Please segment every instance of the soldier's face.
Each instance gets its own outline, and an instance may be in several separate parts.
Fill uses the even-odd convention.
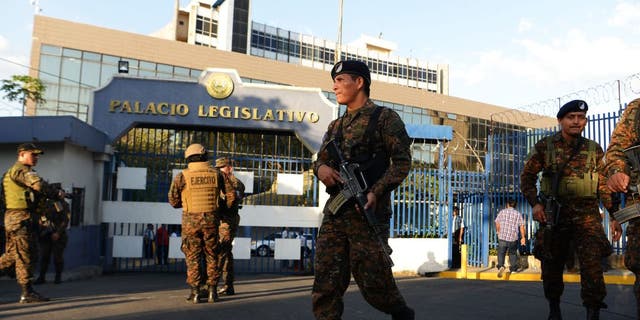
[[[569,112],[562,118],[557,120],[560,125],[562,132],[567,135],[574,136],[580,136],[586,125],[588,121],[585,112]]]
[[[347,105],[355,100],[360,89],[364,85],[363,81],[365,81],[360,77],[355,77],[349,74],[339,74],[334,79],[333,86],[333,90],[336,95],[336,99],[339,104]]]
[[[18,160],[23,164],[29,166],[36,166],[37,162],[38,162],[39,154],[35,153],[31,151],[21,151]]]

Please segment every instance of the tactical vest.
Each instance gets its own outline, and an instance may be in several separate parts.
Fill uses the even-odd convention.
[[[29,206],[27,200],[27,194],[31,194],[30,190],[27,187],[17,183],[13,180],[11,178],[14,172],[18,169],[17,165],[13,165],[5,174],[2,182],[4,190],[7,209],[27,209]]]
[[[220,196],[219,181],[219,173],[206,162],[193,162],[188,164],[188,168],[182,171],[185,181],[185,187],[181,194],[183,209],[184,213],[216,212],[219,207]]]
[[[597,155],[596,147],[596,143],[590,140],[585,140],[588,145],[587,151],[580,150],[578,154],[586,155],[586,160],[584,173],[582,177],[567,177],[561,176],[557,188],[557,194],[554,196],[563,197],[597,198],[598,188]],[[540,191],[546,195],[552,195],[552,190],[553,176],[558,170],[558,164],[556,161],[556,152],[553,141],[553,136],[548,136],[546,140],[547,151],[545,161],[546,167],[540,182]]]

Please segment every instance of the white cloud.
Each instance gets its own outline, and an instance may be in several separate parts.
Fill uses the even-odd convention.
[[[640,32],[640,25],[637,23],[640,18],[640,3],[632,3],[623,1],[618,3],[615,7],[613,15],[608,20],[609,25],[613,26],[629,28],[635,32]]]
[[[533,26],[533,24],[530,20],[525,18],[521,18],[518,25],[518,32],[523,33],[531,30]]]

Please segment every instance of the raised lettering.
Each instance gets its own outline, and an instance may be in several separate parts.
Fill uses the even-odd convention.
[[[115,112],[115,109],[120,107],[121,105],[121,101],[117,100],[111,100],[109,107],[109,112]]]

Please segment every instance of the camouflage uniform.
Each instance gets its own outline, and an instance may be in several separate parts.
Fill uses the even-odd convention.
[[[629,103],[613,131],[606,155],[606,166],[604,171],[608,177],[618,172],[624,172],[632,178],[632,182],[639,178],[632,175],[627,158],[623,152],[623,150],[637,144],[640,140],[640,123],[638,123],[640,108],[640,99],[636,99]],[[636,278],[634,286],[634,293],[637,301],[638,315],[640,315],[640,219],[631,219],[626,229],[627,244],[624,258],[625,266],[634,273]],[[640,199],[627,194],[625,198],[627,206],[640,202]]]
[[[222,211],[219,230],[220,243],[219,266],[220,271],[223,275],[225,286],[224,290],[233,286],[234,278],[232,243],[237,233],[240,220],[239,211],[239,205],[244,194],[245,187],[243,183],[234,176],[223,173],[226,193],[225,196],[225,206]]]
[[[611,247],[605,235],[599,210],[598,193],[604,202],[610,201],[604,178],[601,173],[597,174],[597,170],[601,170],[603,166],[603,150],[595,141],[580,137],[582,141],[578,152],[564,167],[561,178],[581,178],[587,175],[598,175],[599,179],[592,196],[587,197],[558,192],[557,199],[561,206],[557,223],[552,232],[552,239],[544,239],[542,226],[536,234],[535,251],[536,257],[542,261],[542,275],[545,297],[551,302],[558,302],[563,291],[563,271],[569,248],[569,242],[574,240],[580,264],[582,296],[584,306],[598,309],[605,306],[602,302],[606,294],[601,259],[611,254]],[[553,163],[547,163],[549,140],[553,143],[552,149],[555,150],[555,159],[551,159],[559,168],[574,152],[578,139],[570,144],[562,136],[562,132],[557,132],[550,140],[544,138],[537,142],[529,155],[521,176],[521,189],[526,199],[532,207],[538,203],[536,183],[539,171],[551,181]],[[542,252],[548,249],[552,252]]]
[[[200,272],[202,255],[206,258],[207,277],[206,284],[215,287],[219,280],[217,257],[219,243],[218,230],[220,223],[219,199],[220,192],[225,190],[221,173],[206,162],[193,162],[188,164],[188,168],[176,176],[171,185],[168,196],[169,202],[175,208],[183,208],[182,223],[182,243],[181,248],[184,254],[187,267],[187,283],[193,288],[198,287],[202,280]],[[185,174],[188,170],[212,173],[215,178],[214,184],[208,184],[209,197],[215,202],[214,210],[206,212],[195,212],[189,211],[196,199],[188,194],[188,188]]]
[[[6,251],[0,258],[0,269],[9,270],[15,266],[17,283],[24,287],[30,287],[33,274],[34,265],[37,260],[36,230],[37,222],[33,213],[29,207],[31,205],[26,197],[35,193],[34,188],[46,193],[50,197],[56,196],[55,191],[50,189],[31,167],[17,161],[5,174],[2,182],[4,189],[7,208],[4,221],[7,235]]]
[[[38,213],[40,217],[39,220],[40,229],[39,233],[40,269],[40,274],[36,282],[44,282],[45,277],[49,264],[53,253],[53,261],[56,275],[55,282],[59,283],[64,264],[64,250],[68,242],[68,238],[66,230],[70,220],[71,211],[67,202],[63,200],[54,201],[48,200],[40,201],[40,204]],[[56,240],[52,238],[54,233],[58,235]],[[61,207],[56,209],[56,203]]]
[[[349,284],[351,273],[368,303],[384,313],[393,314],[409,309],[397,287],[390,267],[383,263],[382,250],[363,213],[356,211],[355,205],[345,205],[341,211],[334,215],[324,215],[316,242],[315,277],[312,294],[313,310],[316,319],[340,319],[343,312],[343,296]],[[382,109],[373,140],[373,151],[366,141],[365,132],[370,118],[375,108],[380,108],[369,99],[363,107],[352,113],[347,112],[343,117],[331,122],[329,129],[323,140],[323,146],[313,167],[316,174],[320,165],[328,165],[336,170],[338,164],[331,160],[324,146],[342,129],[341,151],[347,161],[359,155],[381,152],[387,155],[391,160],[383,175],[370,189],[377,197],[376,215],[386,229],[391,215],[390,194],[406,177],[411,167],[410,141],[402,121],[397,113],[387,108]],[[330,201],[337,194],[329,191]]]

